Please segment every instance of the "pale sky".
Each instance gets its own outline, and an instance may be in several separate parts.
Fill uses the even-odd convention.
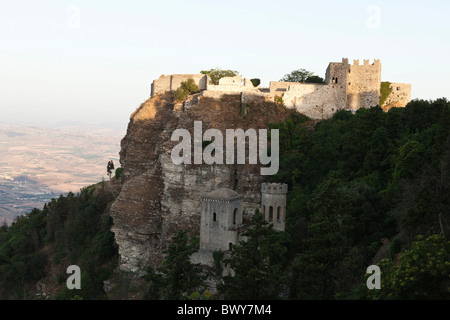
[[[236,70],[246,78],[261,78],[263,86],[295,69],[304,68],[324,78],[329,61],[340,62],[343,56],[352,59],[382,59],[382,81],[412,83],[412,98],[432,99],[450,96],[450,35],[450,2],[441,0],[415,1],[338,1],[334,0],[320,1],[242,1],[169,1],[49,1],[10,1],[0,0],[0,122],[23,121],[31,123],[69,121],[127,123],[131,113],[149,97],[151,81],[162,74],[193,73],[216,67]]]

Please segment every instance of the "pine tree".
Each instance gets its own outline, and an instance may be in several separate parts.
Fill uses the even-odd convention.
[[[271,299],[279,299],[280,295],[283,291],[286,278],[284,265],[286,258],[285,233],[273,230],[272,225],[264,221],[263,215],[257,211],[252,219],[252,226],[242,235],[248,237],[248,241],[241,241],[238,246],[234,246],[230,258],[225,260],[234,272],[234,276],[228,275],[223,278],[223,283],[219,286],[219,290],[224,294],[226,299],[246,299],[250,300]]]
[[[192,254],[198,250],[197,246],[192,241],[188,244],[188,237],[186,231],[180,230],[173,238],[171,243],[166,251],[164,251],[167,255],[163,262],[156,272],[152,269],[148,268],[148,273],[144,277],[149,283],[147,292],[144,298],[151,299],[162,299],[175,300],[186,299],[189,295],[203,284],[204,276],[201,275],[201,270],[200,265],[192,264],[189,259]]]

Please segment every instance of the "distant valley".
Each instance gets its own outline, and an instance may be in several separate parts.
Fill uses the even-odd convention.
[[[57,197],[70,191],[76,193],[82,188],[105,179],[109,179],[106,172],[107,161],[113,160],[116,168],[120,166],[119,161],[120,142],[125,134],[125,128],[109,126],[74,124],[69,123],[51,126],[31,126],[0,123],[0,223],[6,221],[9,225],[16,216],[28,213],[33,207],[42,208],[44,204]]]

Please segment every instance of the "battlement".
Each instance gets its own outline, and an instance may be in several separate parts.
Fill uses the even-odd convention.
[[[232,77],[222,77],[217,84],[212,84],[208,76],[203,74],[187,74],[163,75],[158,79],[154,80],[151,86],[151,96],[169,91],[174,91],[181,86],[182,82],[191,79],[199,86],[202,96],[215,99],[219,99],[225,95],[240,95],[241,103],[249,103],[269,101],[274,102],[277,98],[282,98],[285,106],[289,108],[294,108],[299,112],[313,119],[327,119],[340,110],[357,110],[361,108],[368,108],[379,105],[380,101],[381,75],[381,59],[374,59],[372,63],[370,59],[364,59],[361,64],[359,59],[354,59],[350,65],[348,58],[342,58],[342,62],[330,62],[326,70],[324,84],[297,83],[293,82],[270,81],[270,88],[254,87],[250,80],[239,75]],[[398,85],[387,101],[392,105],[399,106],[405,106],[410,101],[411,87],[406,85]],[[274,191],[271,187],[270,192]]]
[[[364,59],[363,61],[363,65],[360,65],[360,60],[358,59],[354,59],[353,61],[353,65],[351,66],[381,66],[381,62],[380,59],[374,59],[374,61],[371,65],[370,60],[371,59]]]
[[[261,192],[267,194],[277,194],[282,195],[287,194],[288,190],[288,186],[287,184],[275,183],[262,183],[261,188]]]

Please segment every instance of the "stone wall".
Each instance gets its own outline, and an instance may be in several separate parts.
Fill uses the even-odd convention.
[[[328,65],[325,76],[325,84],[309,84],[292,82],[270,81],[270,88],[255,88],[250,80],[238,76],[221,78],[218,85],[211,84],[207,76],[199,74],[162,76],[152,83],[152,95],[176,89],[180,86],[182,81],[192,78],[203,91],[202,96],[211,98],[220,99],[225,95],[236,95],[241,94],[241,103],[259,103],[265,101],[274,101],[277,96],[282,97],[287,108],[293,108],[311,118],[316,119],[323,119],[331,117],[337,111],[343,109],[355,111],[360,108],[368,108],[379,105],[381,80],[381,61],[376,59],[371,64],[369,60],[365,60],[361,66],[359,60],[354,60],[351,65],[348,59],[343,58],[341,62],[332,62]],[[393,91],[383,107],[387,111],[391,106],[404,107],[411,99],[411,84],[393,84]]]
[[[215,251],[220,250],[225,251],[229,250],[229,244],[235,245],[238,244],[239,238],[239,233],[235,230],[232,229],[233,215],[235,208],[238,212],[237,223],[241,223],[243,218],[242,215],[242,200],[232,201],[227,201],[208,199],[203,199],[202,204],[202,210],[200,240],[200,249]],[[216,220],[213,219],[213,213],[216,213]]]
[[[374,63],[370,64],[369,60],[364,60],[363,66],[359,64],[359,60],[354,60],[353,64],[349,69],[347,76],[347,109],[354,110],[361,108],[368,108],[379,105],[380,97],[381,75],[381,65],[380,60],[374,60]]]
[[[347,75],[350,67],[349,66],[348,59],[344,58],[343,57],[342,62],[331,62],[327,68],[325,76],[325,83],[328,84],[336,84],[345,86],[347,82]]]
[[[310,84],[296,84],[290,86],[283,96],[283,100],[286,107],[290,108],[294,108],[299,112],[313,119],[325,119],[330,117],[337,111],[345,108],[345,93],[340,85]]]
[[[206,90],[208,81],[207,75],[199,74],[175,74],[173,75],[161,75],[159,79],[154,80],[151,86],[151,97],[157,94],[160,94],[169,91],[174,91],[178,89],[181,85],[181,83],[186,81],[189,79],[193,79],[196,84],[198,85],[201,90]]]
[[[294,82],[289,82],[275,81],[271,81],[269,86],[270,90],[270,94],[275,97],[276,96],[283,96],[284,94],[290,86],[297,84],[301,84],[302,83]]]
[[[390,94],[387,98],[385,102],[382,107],[385,109],[389,109],[391,107],[404,107],[410,102],[411,98],[411,84],[399,83],[391,83],[390,87],[392,90]]]

